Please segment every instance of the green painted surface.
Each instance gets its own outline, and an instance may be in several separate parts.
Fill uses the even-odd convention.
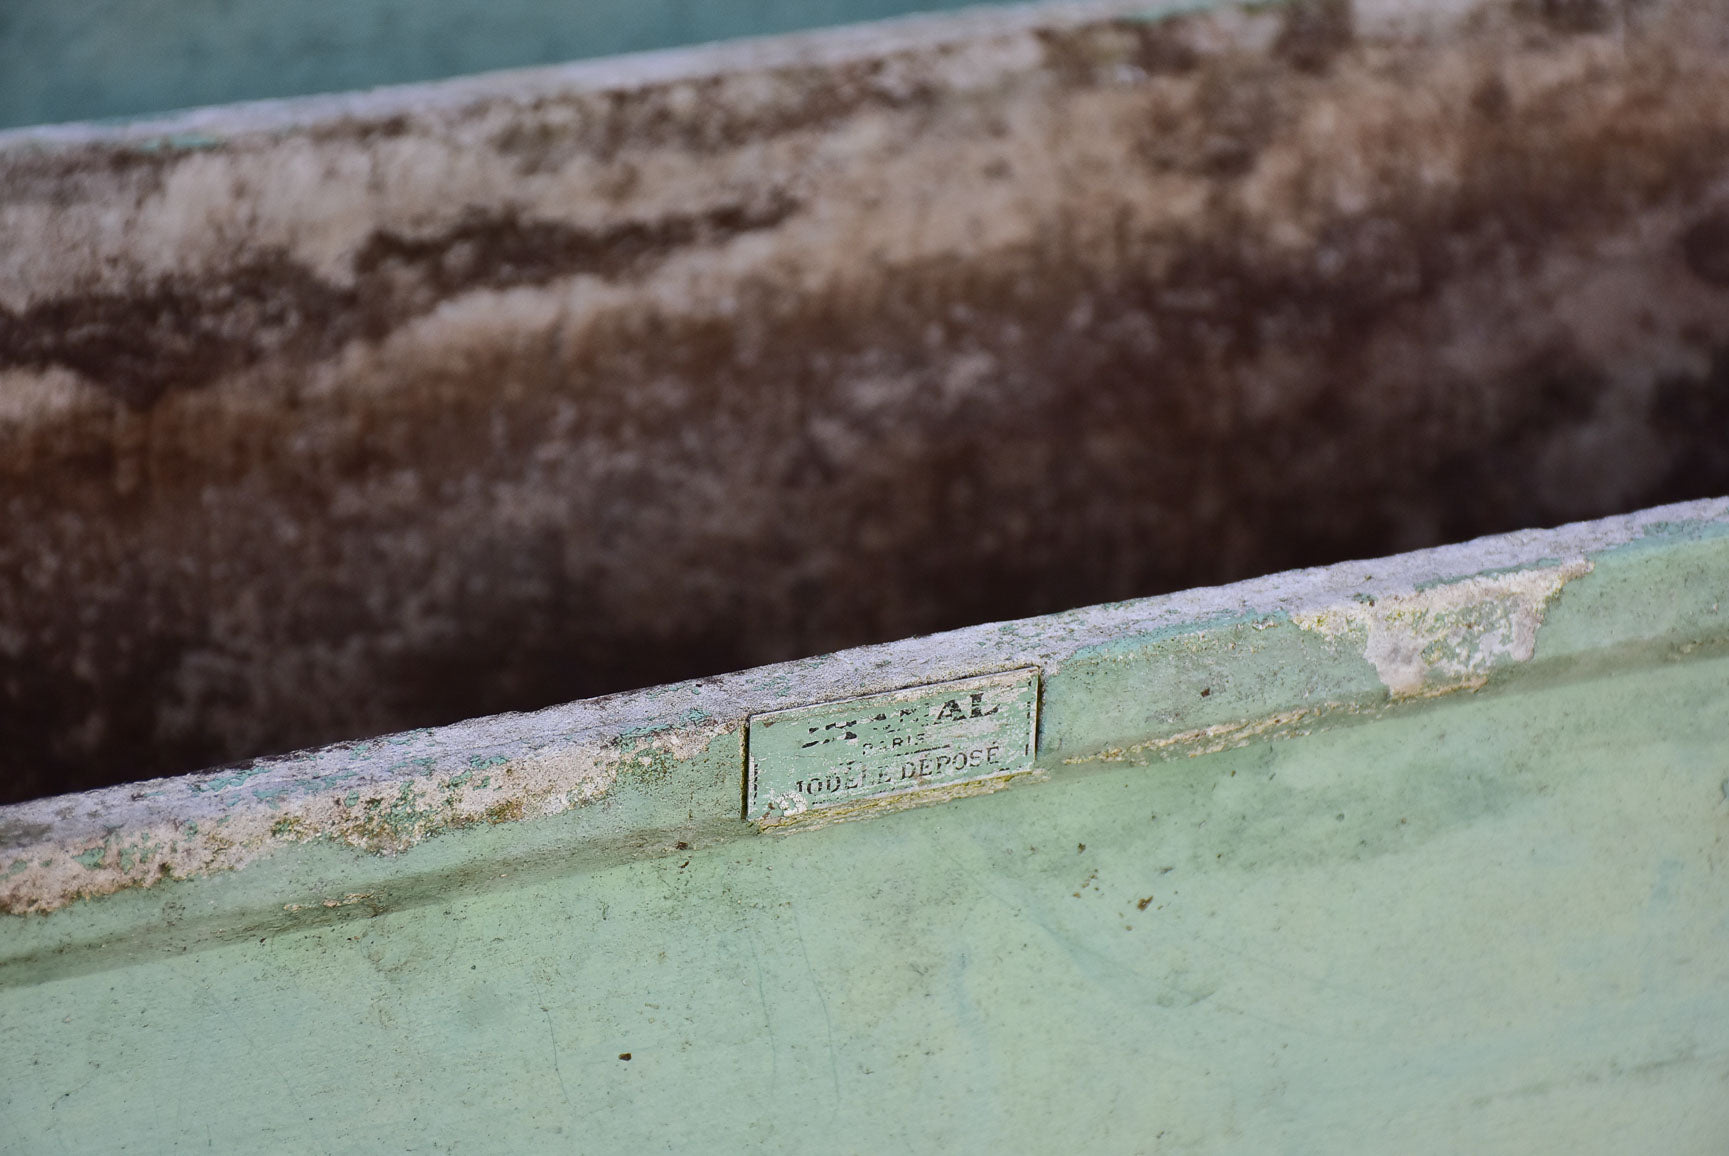
[[[54,3],[0,4],[0,127],[111,117],[130,117],[199,105],[365,88],[809,28],[966,6],[979,0],[747,0],[703,4],[680,0],[354,0],[284,4],[261,0],[60,0]]]
[[[323,837],[265,845],[240,869],[131,889],[0,923],[0,1152],[889,1151],[1720,1153],[1729,1141],[1729,619],[1729,537],[1715,505],[1553,565],[1544,551],[1574,530],[1286,576],[1221,591],[963,631],[613,700],[621,718],[646,705],[662,719],[622,726],[617,774],[588,801],[545,817],[443,828],[386,856]],[[850,822],[761,833],[739,817],[742,729],[679,746],[770,685],[801,695],[895,660],[932,674],[1008,639],[1055,638],[1129,619],[1143,624],[1048,659],[1037,778],[988,794]],[[1430,577],[1382,589],[1419,649],[1482,662],[1483,688],[1396,701],[1380,680],[1369,618],[1330,633],[1301,605],[1367,606],[1371,571]],[[200,825],[199,839],[292,800],[273,771],[206,791],[235,802]],[[504,775],[523,762],[441,754],[438,732],[369,743],[458,777]],[[1472,573],[1495,574],[1480,631],[1460,633],[1481,589]],[[81,796],[39,814],[66,824],[105,796]],[[1512,621],[1542,612],[1533,649],[1519,653]],[[108,844],[79,874],[112,867]],[[533,733],[538,715],[496,723]]]
[[[1052,642],[1086,634],[1125,615],[1141,625],[1112,627],[1113,639],[1045,662],[1037,766],[1054,776],[1074,775],[1077,763],[1160,763],[1212,749],[1329,727],[1368,725],[1423,704],[1390,704],[1358,637],[1301,629],[1279,613],[1196,614],[1187,595],[1149,614],[1132,605],[1098,608],[746,672],[729,687],[696,683],[656,688],[611,711],[654,711],[660,723],[627,728],[609,746],[621,759],[616,779],[589,802],[523,823],[532,792],[453,823],[436,796],[397,811],[391,782],[355,784],[376,752],[393,775],[429,762],[439,783],[502,781],[525,756],[476,754],[470,744],[513,733],[546,743],[547,716],[510,716],[444,732],[404,735],[290,757],[255,781],[222,787],[231,774],[188,780],[203,816],[165,834],[219,842],[260,811],[278,827],[301,822],[291,807],[301,799],[337,801],[342,813],[320,833],[287,832],[257,848],[244,871],[213,867],[188,904],[188,878],[159,874],[147,840],[164,838],[147,826],[130,835],[111,826],[126,817],[88,808],[138,800],[140,791],[80,807],[13,808],[0,816],[0,839],[15,849],[6,878],[27,878],[37,860],[17,858],[27,849],[76,858],[75,877],[101,879],[131,852],[141,878],[99,902],[82,902],[52,917],[9,918],[0,935],[0,985],[324,920],[344,895],[366,893],[368,909],[401,909],[470,888],[490,888],[501,872],[520,880],[753,837],[756,828],[740,821],[742,725],[685,747],[656,745],[700,715],[697,700],[720,712],[762,688],[805,702],[835,698],[808,688],[886,671],[910,682],[934,681],[969,664],[1018,665]],[[1729,584],[1729,539],[1719,521],[1705,520],[1593,554],[1591,572],[1569,583],[1549,608],[1531,660],[1490,667],[1489,691],[1517,688],[1530,681],[1613,677],[1644,666],[1721,655],[1729,649],[1729,617],[1718,611]],[[1250,602],[1272,602],[1271,592],[1317,580],[1297,574],[1235,588]],[[88,811],[97,838],[54,843],[54,823],[84,822]],[[165,779],[141,793],[146,801],[184,782]],[[1228,591],[1199,593],[1200,606],[1235,600]],[[1452,564],[1438,559],[1420,564],[1445,574]],[[1384,570],[1397,560],[1342,567]],[[372,815],[369,798],[391,804]],[[357,853],[352,844],[397,855]]]
[[[1510,691],[1437,700],[1369,725],[1155,766],[1094,769],[1023,789],[821,830],[752,839],[449,896],[443,900],[9,989],[0,996],[0,1146],[9,1151],[699,1151],[1720,1152],[1729,1133],[1729,930],[1720,856],[1729,830],[1729,658],[1646,665],[1603,678],[1533,677]],[[182,891],[189,908],[215,879]]]

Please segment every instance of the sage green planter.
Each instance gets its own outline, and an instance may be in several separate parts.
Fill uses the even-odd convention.
[[[1729,181],[1729,9],[1713,0],[1625,8],[1302,4],[1160,15],[1118,4],[1007,10],[306,101],[204,110],[156,123],[0,133],[0,777],[15,802],[0,808],[0,1152],[593,1152],[1722,1153],[1729,1139],[1729,507]]]
[[[1729,918],[1720,873],[1729,820],[1729,503],[1720,501],[904,642],[599,701],[328,749],[250,767],[9,807],[0,1057],[8,1150],[405,1151],[409,1150],[1162,1151],[1718,1151],[1729,1129]],[[827,823],[820,811],[763,831],[740,815],[744,722],[751,713],[1027,665],[1043,672],[1035,765],[982,798],[901,795]]]

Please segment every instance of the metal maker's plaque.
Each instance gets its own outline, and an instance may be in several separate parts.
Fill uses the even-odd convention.
[[[1028,668],[953,681],[916,686],[883,694],[756,714],[749,719],[745,818],[763,823],[775,823],[813,810],[1014,774],[1031,769],[1034,754],[1039,670]]]

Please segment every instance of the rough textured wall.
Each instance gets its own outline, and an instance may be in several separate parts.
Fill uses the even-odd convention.
[[[166,127],[0,137],[0,774],[12,799],[694,675],[857,643],[1729,491],[1729,7],[1717,0],[1492,4],[1466,12],[1312,2],[1152,21],[1002,18],[874,38],[856,33],[289,108],[209,113]]]

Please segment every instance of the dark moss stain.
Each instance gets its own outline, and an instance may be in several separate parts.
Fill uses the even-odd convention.
[[[329,286],[281,254],[265,254],[213,279],[170,276],[134,292],[102,292],[45,301],[16,314],[0,308],[0,368],[62,366],[80,373],[135,409],[146,409],[171,388],[198,386],[268,356],[311,343],[320,352],[355,328],[355,295]]]
[[[1729,346],[1717,348],[1707,371],[1699,375],[1669,375],[1659,382],[1652,403],[1653,426],[1663,440],[1668,468],[1654,501],[1673,501],[1698,496],[1729,493]]]
[[[0,455],[0,617],[17,635],[0,657],[0,779],[12,799],[734,669],[836,648],[1610,512],[1555,495],[1545,455],[1627,396],[1613,369],[1565,338],[1508,347],[1470,372],[1430,353],[1542,297],[1545,255],[1589,261],[1606,238],[1649,237],[1650,257],[1717,286],[1729,225],[1697,207],[1674,238],[1649,234],[1643,212],[1667,221],[1720,181],[1729,141],[1712,102],[1641,57],[1616,86],[1593,82],[1515,101],[1491,58],[1456,95],[1467,128],[1458,183],[1437,188],[1407,175],[1428,141],[1388,143],[1388,176],[1364,207],[1318,211],[1298,181],[1290,211],[1320,217],[1307,244],[1272,246],[1234,206],[1233,191],[1302,115],[1302,100],[1349,71],[1348,20],[1324,12],[1287,21],[1283,54],[1194,69],[1181,26],[1124,24],[1046,40],[1053,67],[1104,85],[1123,61],[1193,87],[1197,113],[1129,131],[1121,179],[1190,172],[1214,182],[1204,221],[1154,232],[1049,207],[1033,243],[896,266],[861,260],[848,278],[812,290],[767,276],[730,283],[726,306],[660,308],[644,299],[587,320],[581,341],[478,344],[450,363],[391,362],[351,391],[234,411],[158,405],[141,449],[123,421],[46,423]],[[574,273],[631,278],[683,247],[773,226],[800,206],[772,196],[686,217],[646,219],[585,232],[501,211],[474,211],[440,234],[378,233],[360,250],[354,289],[337,289],[259,256],[227,285],[162,282],[121,301],[56,302],[53,323],[0,330],[14,363],[86,366],[134,405],[260,358],[313,358],[472,288],[538,285]],[[1685,336],[1710,369],[1661,380],[1627,432],[1656,439],[1666,473],[1628,485],[1621,508],[1729,491],[1729,333]],[[585,149],[632,132],[679,132],[665,94],[570,130]],[[550,122],[515,142],[525,159],[564,146]],[[149,482],[123,491],[114,481],[131,453]],[[705,141],[743,130],[721,110]],[[189,700],[188,672],[220,670]],[[1313,156],[1311,179],[1324,187],[1331,156]]]
[[[631,220],[595,229],[580,229],[553,222],[522,221],[515,212],[493,213],[471,211],[451,229],[420,238],[387,231],[376,231],[357,253],[354,267],[370,291],[376,281],[410,273],[413,290],[439,300],[470,289],[538,285],[563,276],[587,274],[609,279],[626,276],[689,246],[718,244],[744,233],[774,228],[798,211],[798,203],[783,192],[772,192],[756,204],[731,203],[699,213],[675,214],[647,220]]]
[[[899,110],[931,104],[939,94],[933,82],[898,76],[890,58],[876,58],[819,66],[795,66],[756,74],[752,83],[772,85],[777,91],[775,100],[731,100],[728,76],[696,77],[674,83],[543,99],[492,136],[490,145],[525,173],[550,172],[579,155],[606,164],[624,151],[668,147],[697,156],[722,152],[756,140],[820,130],[865,110]]]
[[[1473,537],[1472,524],[1491,524],[1504,529],[1562,521],[1564,516],[1549,499],[1537,496],[1539,463],[1546,448],[1569,432],[1589,425],[1613,385],[1601,370],[1569,346],[1552,346],[1511,368],[1496,386],[1495,415],[1461,415],[1474,436],[1424,464],[1432,471],[1433,483],[1444,488],[1452,503],[1434,519],[1443,541]]]
[[[1107,21],[1077,29],[1044,29],[1036,32],[1046,65],[1067,88],[1083,88],[1120,81],[1121,69],[1126,66],[1147,77],[1189,74],[1201,66],[1202,57],[1191,41],[1195,28],[1192,20],[1180,14],[1157,20],[1121,20]]]
[[[1626,0],[1552,0],[1518,0],[1515,6],[1554,31],[1566,34],[1590,34],[1607,32],[1616,25],[1618,12],[1631,5]]]
[[[688,246],[720,243],[739,234],[775,227],[798,210],[791,197],[773,193],[758,203],[728,203],[703,212],[624,222],[592,231],[552,222],[525,220],[513,211],[467,213],[452,229],[422,238],[379,230],[357,251],[355,287],[332,286],[280,252],[262,253],[217,276],[170,276],[126,292],[99,292],[44,301],[17,314],[0,308],[0,368],[62,366],[85,376],[137,411],[147,409],[171,389],[196,388],[268,357],[303,362],[326,356],[355,337],[379,338],[397,325],[464,291],[542,284],[559,277],[586,274],[610,278],[629,276]]]
[[[1336,57],[1349,48],[1355,39],[1353,0],[1289,0],[1282,8],[1282,25],[1272,47],[1272,55],[1302,72],[1320,74],[1326,72]]]
[[[1251,170],[1262,151],[1297,112],[1296,108],[1282,106],[1275,79],[1267,76],[1244,77],[1214,72],[1201,75],[1192,109],[1157,107],[1143,120],[1134,142],[1136,153],[1154,173],[1182,173],[1222,180],[1240,177]]]
[[[181,160],[187,150],[126,144],[95,144],[87,146],[10,146],[0,157],[0,188],[8,201],[20,202],[80,198],[98,189],[105,195],[139,199],[159,191],[168,172]]]
[[[732,99],[729,76],[718,75],[599,93],[545,98],[491,136],[490,145],[525,173],[551,172],[579,156],[607,164],[624,151],[670,146],[693,156],[719,153],[753,141],[821,130],[864,112],[930,108],[943,98],[943,85],[919,51],[819,66],[795,65],[753,75],[752,88],[773,85],[775,99]],[[1115,20],[1074,29],[1037,32],[1050,66],[1070,85],[1107,81],[1121,64],[1132,66],[1145,75],[1179,74],[1197,67],[1200,56],[1190,42],[1193,21],[1180,14],[1158,20]]]
[[[1478,116],[1489,123],[1498,123],[1513,111],[1512,95],[1504,79],[1498,75],[1491,75],[1484,78],[1477,86],[1471,96],[1471,110]]]
[[[1680,253],[1687,268],[1702,281],[1719,288],[1729,288],[1729,209],[1718,208],[1703,215],[1681,233],[1678,242]]]

